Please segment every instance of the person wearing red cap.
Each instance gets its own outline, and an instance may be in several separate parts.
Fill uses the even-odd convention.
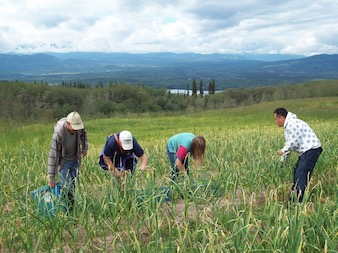
[[[86,131],[84,125],[78,112],[74,111],[69,113],[67,117],[59,120],[54,127],[54,131],[51,142],[48,160],[48,167],[49,185],[54,188],[56,184],[56,174],[58,173],[64,193],[68,201],[68,211],[72,210],[74,206],[74,200],[75,184],[76,178],[79,174],[80,170],[81,158],[87,154],[88,144]]]

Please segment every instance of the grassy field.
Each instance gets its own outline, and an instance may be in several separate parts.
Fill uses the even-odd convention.
[[[123,117],[91,120],[84,118],[88,135],[89,151],[83,162],[76,193],[77,205],[74,215],[59,213],[54,217],[43,217],[37,213],[37,206],[30,196],[29,192],[47,183],[47,159],[54,123],[15,126],[2,123],[0,127],[0,171],[1,179],[0,204],[0,252],[338,252],[338,154],[337,150],[338,136],[338,97],[273,102],[238,108],[171,116],[147,115],[128,115]],[[321,141],[324,151],[317,164],[303,204],[287,207],[286,202],[292,183],[292,169],[297,157],[294,153],[286,164],[282,164],[275,152],[284,145],[283,128],[278,128],[273,119],[273,109],[282,106],[294,112],[314,129]],[[148,154],[148,168],[146,172],[138,171],[134,177],[121,182],[114,179],[97,165],[98,157],[107,135],[125,129],[130,130]],[[199,168],[191,164],[191,176],[174,184],[169,181],[170,168],[165,149],[167,139],[174,134],[187,131],[204,136],[208,143],[203,167]],[[165,201],[157,189],[165,185],[170,191],[170,201]]]

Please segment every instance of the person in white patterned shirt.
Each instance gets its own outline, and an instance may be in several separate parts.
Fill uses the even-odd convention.
[[[296,192],[296,195],[299,202],[302,202],[305,190],[312,175],[315,166],[319,157],[322,152],[322,149],[320,141],[315,133],[307,123],[300,119],[298,119],[296,115],[291,112],[289,112],[284,108],[277,108],[274,112],[274,120],[279,127],[284,127],[285,143],[284,147],[276,152],[279,156],[283,156],[293,151],[297,152],[299,155],[298,159],[294,167],[294,176],[292,190]],[[292,195],[289,200],[294,201],[294,196]]]

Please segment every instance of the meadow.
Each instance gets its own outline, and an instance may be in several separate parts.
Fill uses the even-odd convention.
[[[69,215],[59,212],[55,217],[46,217],[39,215],[36,204],[29,192],[47,183],[47,160],[54,122],[43,124],[17,124],[2,122],[0,126],[0,204],[0,252],[293,252],[338,252],[338,154],[337,150],[338,136],[338,97],[329,97],[268,102],[244,107],[220,110],[211,110],[178,115],[128,114],[113,118],[95,119],[83,118],[88,134],[89,152],[82,162],[80,179],[77,185],[75,213]],[[288,206],[287,201],[292,184],[292,171],[298,155],[294,154],[283,164],[275,152],[284,145],[283,129],[278,127],[273,120],[273,109],[281,106],[296,114],[313,128],[320,139],[324,150],[317,164],[303,203]],[[119,181],[98,166],[98,157],[108,134],[124,130],[130,130],[148,155],[148,171],[137,170],[134,177]],[[168,137],[180,132],[190,132],[206,137],[207,145],[203,167],[198,167],[191,162],[190,176],[173,183],[169,180],[170,167],[165,148]],[[163,186],[170,188],[169,201],[157,190]]]

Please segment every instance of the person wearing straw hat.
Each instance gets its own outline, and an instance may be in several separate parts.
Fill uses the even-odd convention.
[[[54,188],[56,184],[56,174],[58,174],[65,195],[68,201],[68,211],[73,210],[75,199],[74,201],[75,183],[76,179],[79,174],[80,170],[81,159],[87,154],[88,148],[88,144],[86,131],[83,122],[79,113],[75,111],[73,111],[66,117],[59,120],[54,127],[54,131],[50,145],[50,148],[48,160],[48,167],[49,185]]]

